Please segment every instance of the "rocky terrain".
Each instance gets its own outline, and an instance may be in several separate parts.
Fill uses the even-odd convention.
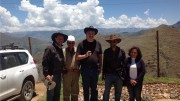
[[[169,99],[169,101],[180,101],[180,84],[166,84],[160,83],[158,84],[145,84],[143,87],[142,95],[143,99],[143,101],[157,101],[161,99]],[[98,97],[99,101],[102,101],[104,89],[104,85],[98,85]],[[123,87],[123,89],[121,97],[121,101],[128,101],[128,95],[127,88],[125,87]],[[110,95],[110,101],[114,101],[114,88],[112,87]],[[83,91],[81,87],[80,92],[79,101],[83,101]]]
[[[142,95],[143,101],[180,101],[180,84],[176,84],[170,83],[172,84],[156,83],[152,84],[144,84],[143,86]],[[37,83],[36,86],[36,92],[37,96],[36,96],[31,100],[34,101],[45,101],[41,99],[43,98],[42,97],[46,96],[45,95],[46,90],[44,85],[42,84],[44,83]],[[98,85],[98,97],[99,101],[102,101],[104,89],[104,85]],[[123,89],[121,97],[121,101],[128,101],[128,95],[127,88],[125,87],[123,87]],[[79,94],[79,101],[83,101],[83,91],[81,86]],[[114,88],[112,87],[110,95],[110,101],[114,101]]]

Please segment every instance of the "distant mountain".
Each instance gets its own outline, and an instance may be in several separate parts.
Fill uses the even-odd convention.
[[[78,40],[81,39],[85,38],[84,30],[82,29],[78,29],[74,30],[67,30],[51,31],[33,31],[21,32],[5,33],[9,35],[9,36],[18,37],[31,37],[36,38],[41,40],[50,41],[51,41],[51,35],[55,32],[62,32],[68,35],[74,35]],[[98,28],[98,33],[103,35],[112,34],[119,34],[129,36],[134,35],[136,35],[134,36],[144,34],[142,33],[146,30],[150,30],[152,28],[148,29],[150,28],[147,29],[143,28]],[[180,21],[176,23],[177,24],[171,25],[173,28],[180,29]],[[170,26],[168,25],[165,25],[163,24],[158,27],[166,26]]]
[[[51,41],[51,37],[50,39],[51,35],[55,32],[57,32],[59,31],[30,31],[26,32],[22,32],[6,33],[9,35],[15,37],[31,37],[36,38],[41,40],[50,41]],[[101,34],[105,35],[114,33],[115,34],[123,33],[124,32],[129,32],[125,34],[131,34],[132,32],[136,32],[142,30],[142,28],[98,28],[98,33]],[[84,30],[82,29],[78,29],[76,30],[58,30],[60,31],[58,32],[62,32],[68,35],[73,35],[77,38],[75,39],[81,39],[85,38]]]
[[[24,46],[22,45],[26,46],[29,45],[28,37],[24,36],[25,37],[16,37],[10,36],[4,33],[0,33],[0,43],[1,47],[3,45],[5,45],[9,43],[15,43],[17,45],[21,45]],[[31,41],[32,45],[37,45],[37,43],[40,44],[48,44],[48,41],[38,40],[40,39],[35,38],[31,38]]]
[[[29,50],[29,42],[28,37],[13,37],[8,35],[4,33],[0,33],[0,46],[7,45],[11,44],[9,43],[14,43],[15,46],[19,46],[20,48],[24,48],[28,50]],[[40,40],[35,38],[31,38],[31,44],[33,56],[39,61],[42,59],[42,52],[44,51],[45,47],[50,44],[49,42]]]
[[[172,26],[175,28],[180,29],[180,21],[178,22]]]

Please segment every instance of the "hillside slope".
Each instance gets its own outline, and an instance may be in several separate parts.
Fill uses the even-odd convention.
[[[178,29],[167,26],[159,26],[159,27],[147,30],[142,34],[138,34],[135,36],[124,36],[118,34],[118,36],[122,38],[122,42],[117,45],[119,46],[125,50],[127,56],[128,52],[128,49],[133,46],[138,46],[142,50],[143,58],[146,64],[147,68],[147,75],[153,76],[157,76],[157,47],[156,32],[158,29],[159,33],[159,40],[160,58],[160,72],[161,76],[170,77],[175,77],[179,76],[180,70],[180,53],[179,55],[180,49],[180,32]],[[108,36],[101,35],[97,35],[96,38],[96,39],[100,41],[103,47],[103,50],[110,46],[109,45],[105,40]]]
[[[0,33],[0,46],[7,45],[11,43],[14,43],[15,46],[19,46],[20,48],[24,48],[28,50],[29,50],[29,44],[28,37],[13,37],[8,35],[4,33]],[[44,51],[45,47],[47,47],[48,44],[51,44],[49,42],[40,40],[35,38],[31,38],[31,42],[32,54],[35,59],[38,63],[39,64],[41,64],[42,55]]]

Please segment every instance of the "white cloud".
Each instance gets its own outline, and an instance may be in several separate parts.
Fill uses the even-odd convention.
[[[30,3],[29,0],[22,0],[21,2],[20,9],[27,12],[28,14],[27,18],[25,20],[24,25],[36,29],[38,28],[38,30],[42,28],[43,29],[48,26],[53,28],[56,29],[77,29],[85,27],[83,26],[96,25],[96,26],[103,22],[103,14],[104,12],[102,7],[98,6],[99,2],[98,0],[87,0],[87,2],[80,2],[76,5],[70,5],[62,4],[57,0],[44,0],[44,4],[43,7],[37,7],[37,6]],[[49,30],[53,30],[51,29],[49,28]]]
[[[149,9],[148,9],[143,13],[148,16],[149,16]]]
[[[151,18],[143,19],[140,17],[136,15],[135,17],[128,17],[128,16],[124,14],[120,16],[119,19],[117,19],[113,17],[112,17],[105,21],[105,23],[101,25],[101,27],[106,28],[129,28],[127,27],[134,28],[150,28],[155,27],[162,24],[168,24],[168,21],[167,23],[166,19],[161,18],[157,19]]]
[[[14,15],[13,17],[9,11],[7,11],[7,9],[1,6],[0,7],[0,28],[1,32],[12,31],[20,31],[21,24],[20,23],[18,19],[18,17],[17,19]]]
[[[7,22],[0,22],[0,26],[5,25],[9,27],[9,29],[5,29],[3,30],[10,31],[18,31],[17,29],[24,29],[28,31],[43,30],[50,30],[71,29],[81,29],[88,26],[92,25],[96,27],[111,28],[125,28],[129,27],[144,28],[155,27],[161,24],[167,24],[167,23],[166,19],[161,18],[157,19],[148,17],[147,19],[144,19],[136,15],[133,17],[129,17],[125,14],[120,15],[119,18],[111,17],[107,19],[104,18],[104,11],[103,7],[99,6],[99,4],[100,0],[88,0],[85,2],[80,2],[75,5],[71,5],[63,4],[58,0],[44,0],[44,2],[43,6],[39,7],[37,5],[31,4],[29,0],[22,0],[19,9],[23,11],[27,12],[27,17],[23,23],[21,25],[17,18],[11,15],[6,9],[1,7],[0,9],[5,9],[2,14],[0,12],[1,16],[9,15],[8,16],[3,18],[7,20]],[[144,14],[149,15],[149,9],[144,12]],[[11,26],[13,26],[17,27],[16,30]]]

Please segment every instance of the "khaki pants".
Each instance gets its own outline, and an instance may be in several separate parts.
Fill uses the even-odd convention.
[[[63,97],[64,101],[78,101],[79,87],[79,75],[80,75],[79,71],[77,72],[78,71],[74,72],[67,72],[67,73],[63,75]]]

